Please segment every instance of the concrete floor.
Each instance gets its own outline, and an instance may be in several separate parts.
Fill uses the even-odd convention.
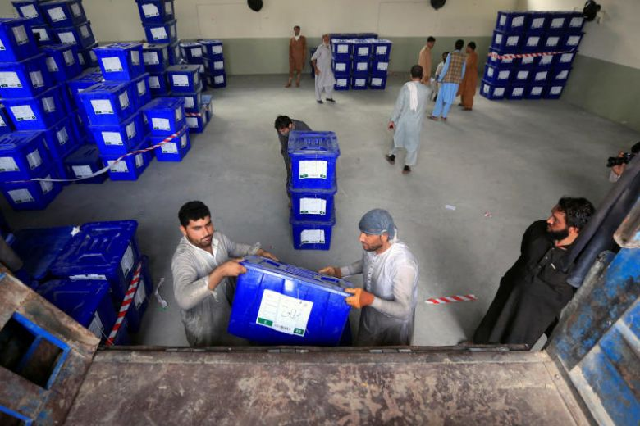
[[[181,163],[153,163],[138,181],[68,186],[46,211],[16,213],[2,200],[2,209],[13,228],[57,226],[101,220],[136,219],[140,224],[138,235],[142,251],[150,257],[154,279],[166,278],[160,292],[170,305],[165,311],[152,299],[137,340],[139,344],[175,346],[187,345],[172,289],[170,259],[181,236],[176,212],[185,201],[200,199],[211,207],[215,226],[236,242],[259,242],[286,262],[313,269],[327,265],[350,263],[361,256],[357,225],[362,213],[377,207],[388,209],[394,217],[401,237],[414,253],[420,265],[419,300],[416,316],[415,345],[451,345],[470,336],[491,301],[503,273],[516,260],[523,230],[534,220],[544,218],[562,195],[586,196],[597,206],[610,187],[604,165],[607,157],[629,147],[640,138],[637,132],[586,113],[561,101],[491,102],[477,96],[475,110],[469,114],[454,106],[447,123],[425,120],[419,162],[410,175],[401,175],[402,156],[394,167],[387,164],[383,157],[392,140],[392,133],[385,128],[404,77],[391,78],[386,91],[336,92],[337,105],[315,103],[311,78],[305,78],[300,89],[284,89],[285,76],[230,77],[228,89],[214,91],[215,118],[204,134],[193,138],[191,151]],[[292,247],[284,182],[285,172],[273,123],[279,113],[306,121],[314,129],[336,131],[342,151],[338,166],[337,222],[330,251],[295,251]],[[479,300],[434,307],[423,302],[427,298],[474,293]]]

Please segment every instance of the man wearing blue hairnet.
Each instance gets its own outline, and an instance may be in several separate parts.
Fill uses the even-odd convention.
[[[360,234],[359,240],[364,250],[362,259],[347,266],[340,267],[330,266],[323,268],[318,272],[340,278],[363,273],[363,289],[346,289],[354,295],[347,298],[346,302],[353,307],[362,309],[358,336],[356,340],[356,346],[395,346],[410,345],[413,337],[414,319],[417,297],[418,267],[416,260],[405,244],[397,239],[397,231],[392,217],[386,210],[376,209],[365,214],[359,222]]]

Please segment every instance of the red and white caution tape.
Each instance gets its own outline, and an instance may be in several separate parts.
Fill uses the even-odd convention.
[[[196,113],[189,112],[185,113],[185,116],[190,117],[200,117],[203,115],[200,113]]]
[[[70,179],[37,178],[13,181],[8,183],[22,183],[32,181],[61,182],[74,182],[93,178],[107,172],[114,167],[126,157],[154,150],[154,149],[172,141],[178,137],[187,127],[185,126],[180,131],[168,136],[160,142],[155,145],[139,150],[134,151],[124,154],[116,159],[112,164],[108,165],[92,174],[83,177]]]
[[[472,294],[460,296],[451,296],[436,298],[426,299],[425,303],[432,305],[437,305],[446,304],[458,302],[474,301],[478,299]]]
[[[532,53],[512,54],[508,54],[500,55],[496,52],[489,52],[487,56],[491,58],[498,59],[498,60],[519,58],[530,57],[555,56],[554,55],[569,53],[573,53],[576,51],[564,51],[562,52],[544,52]]]
[[[136,293],[140,279],[141,270],[142,262],[139,262],[132,279],[128,290],[127,291],[117,316],[117,320],[113,327],[109,336],[106,342],[106,346],[112,346],[119,330],[121,327],[130,305],[131,305]]]

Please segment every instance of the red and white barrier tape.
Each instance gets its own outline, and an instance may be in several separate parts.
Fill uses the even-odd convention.
[[[472,294],[460,296],[450,296],[437,298],[427,299],[425,303],[433,305],[449,304],[450,303],[459,302],[474,301],[478,299]]]
[[[193,117],[200,117],[203,115],[200,113],[193,113],[189,112],[184,114],[186,115],[184,116]]]
[[[139,284],[142,264],[140,260],[136,269],[128,290],[127,291],[117,316],[117,320],[112,329],[108,338],[106,342],[106,346],[112,346],[119,330],[121,327],[128,310],[134,298]]]
[[[495,52],[489,52],[487,56],[491,58],[502,60],[503,59],[511,59],[529,57],[553,56],[555,55],[569,53],[575,53],[575,51],[564,51],[562,52],[544,52],[532,53],[512,54],[508,54],[500,55]]]
[[[157,144],[143,149],[134,151],[124,154],[116,159],[112,164],[106,166],[94,173],[80,178],[66,179],[40,178],[35,178],[23,180],[12,181],[7,183],[21,183],[33,181],[60,182],[74,182],[93,178],[107,172],[126,157],[154,150],[154,149],[172,141],[172,140],[177,138],[181,133],[187,129],[185,125],[180,131],[169,136]]]

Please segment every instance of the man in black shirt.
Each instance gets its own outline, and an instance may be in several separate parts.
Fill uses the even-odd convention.
[[[281,154],[283,157],[285,163],[287,175],[286,184],[286,190],[289,195],[289,188],[291,180],[291,166],[288,151],[289,134],[291,130],[312,130],[307,124],[300,120],[291,119],[289,116],[277,116],[275,123],[275,128],[277,132],[281,147]]]
[[[563,197],[554,208],[546,222],[536,221],[528,228],[523,237],[520,257],[509,271],[504,275],[495,298],[473,337],[474,343],[524,343],[532,347],[544,332],[550,333],[563,309],[573,296],[575,289],[565,281],[569,274],[561,272],[561,265],[569,250],[583,228],[595,211],[593,206],[587,199]]]

